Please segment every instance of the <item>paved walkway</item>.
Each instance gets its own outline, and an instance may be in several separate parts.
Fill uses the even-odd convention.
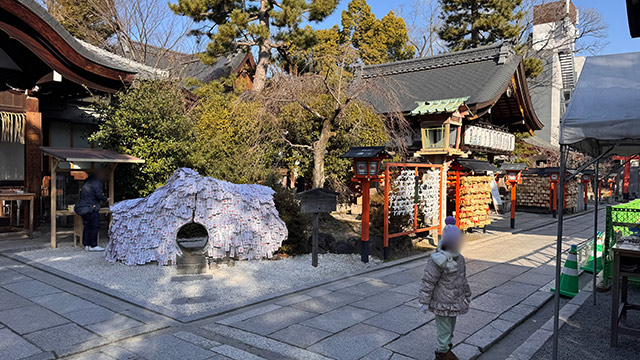
[[[231,313],[190,323],[182,323],[49,274],[0,255],[0,359],[72,357],[98,359],[284,359],[430,359],[435,347],[435,328],[432,315],[421,313],[416,297],[426,258],[345,279],[241,309]],[[460,317],[454,340],[457,354],[463,359],[477,356],[546,302],[551,296],[546,285],[553,279],[555,225],[547,225],[537,229],[514,234],[490,230],[482,240],[470,242],[464,252],[467,259],[468,274],[474,297],[469,314]],[[587,215],[570,218],[565,223],[566,244],[579,243],[591,237],[592,216]]]

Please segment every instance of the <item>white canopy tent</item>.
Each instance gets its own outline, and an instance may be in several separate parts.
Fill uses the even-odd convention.
[[[560,136],[561,164],[559,188],[564,188],[565,179],[566,159],[569,147],[595,157],[593,161],[577,170],[582,171],[593,163],[595,168],[595,184],[598,184],[598,163],[601,158],[608,155],[632,156],[640,153],[640,52],[588,57],[566,112],[561,122]],[[559,211],[556,256],[556,289],[560,289],[560,280],[562,251],[563,211]],[[559,291],[555,292],[554,299],[554,319],[553,360],[557,359],[558,349],[559,305]],[[595,196],[595,203],[593,239],[597,240],[598,208],[598,196]],[[558,197],[558,209],[562,209],[564,193],[560,191]],[[593,281],[593,292],[596,290],[596,275],[594,270]],[[596,247],[594,243],[594,259],[597,258]],[[594,292],[593,299],[595,305],[596,298]]]
[[[584,66],[570,103],[561,123],[560,144],[569,146],[577,150],[597,157],[605,150],[615,145],[614,153],[621,155],[629,156],[640,152],[640,52],[630,53],[588,57]]]

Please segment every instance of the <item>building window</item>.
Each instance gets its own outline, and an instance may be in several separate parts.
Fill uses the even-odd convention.
[[[445,148],[445,125],[441,126],[435,127],[422,128],[424,134],[423,139],[423,149],[438,148]]]

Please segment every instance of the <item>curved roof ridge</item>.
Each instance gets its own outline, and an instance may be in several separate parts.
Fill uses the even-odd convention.
[[[168,71],[150,66],[119,55],[79,39],[74,38],[80,45],[95,54],[104,57],[104,59],[108,59],[110,64],[121,66],[126,69],[128,69],[127,71],[136,73],[136,78],[144,79],[161,78],[169,78],[169,74]]]
[[[494,59],[498,60],[501,55],[505,52],[502,48],[506,48],[506,53],[511,53],[512,50],[508,44],[501,42],[476,48],[444,53],[431,56],[399,61],[380,64],[364,66],[362,69],[362,78],[368,78],[383,75],[425,70],[469,63]]]
[[[150,78],[156,76],[164,76],[146,65],[133,61],[127,59],[85,42],[75,37],[60,24],[44,7],[34,0],[14,0],[37,16],[48,25],[75,51],[89,61],[105,67],[124,72],[141,75],[142,78]]]

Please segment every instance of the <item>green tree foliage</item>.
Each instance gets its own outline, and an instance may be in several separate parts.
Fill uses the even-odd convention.
[[[109,25],[107,20],[100,11],[98,11],[97,6],[108,8],[115,8],[115,3],[111,0],[45,0],[44,3],[50,13],[61,25],[75,37],[97,46],[102,46],[114,34],[113,27]]]
[[[309,214],[303,214],[300,210],[300,204],[296,197],[296,193],[295,189],[285,189],[276,183],[269,185],[275,190],[274,199],[274,203],[280,217],[286,224],[288,231],[288,236],[278,251],[284,254],[292,255],[309,253],[311,250],[309,238],[310,232],[310,218]]]
[[[277,131],[285,143],[287,150],[284,154],[283,162],[291,169],[296,169],[299,173],[312,175],[313,187],[323,187],[328,177],[339,177],[343,182],[348,171],[349,162],[339,158],[350,146],[382,145],[391,139],[402,138],[395,136],[406,129],[406,120],[401,116],[397,116],[393,113],[386,116],[378,115],[370,105],[362,101],[359,95],[364,93],[375,94],[376,99],[393,104],[392,95],[382,89],[373,89],[367,81],[355,82],[345,66],[330,69],[326,74],[309,73],[299,76],[283,75],[276,77],[260,99],[276,122]],[[343,52],[349,54],[349,48]]]
[[[300,27],[300,23],[304,20],[316,22],[320,21],[332,13],[338,4],[338,0],[180,0],[169,7],[177,14],[188,16],[192,18],[197,22],[207,22],[212,25],[204,25],[193,33],[208,36],[211,40],[207,48],[207,52],[203,60],[210,63],[223,54],[234,51],[238,48],[250,49],[254,47],[258,47],[258,57],[257,66],[254,82],[254,90],[260,92],[264,87],[267,75],[267,69],[273,58],[273,50],[293,44],[302,48],[312,45],[315,34],[310,27]]]
[[[525,73],[526,77],[530,79],[538,77],[544,70],[544,66],[542,60],[536,57],[530,57],[524,59]]]
[[[178,84],[166,81],[143,81],[119,93],[113,102],[100,109],[99,129],[89,138],[102,147],[131,155],[145,160],[145,164],[123,165],[116,168],[117,198],[131,198],[147,195],[163,184],[176,169],[190,165],[187,161],[191,141],[192,125],[184,94]]]
[[[302,48],[294,45],[288,47],[287,52],[281,52],[283,63],[283,67],[287,70],[295,69],[294,73],[314,72],[324,74],[331,72],[335,73],[344,69],[351,70],[356,64],[375,64],[408,59],[412,58],[415,53],[414,47],[408,44],[409,39],[404,20],[391,12],[381,19],[376,18],[366,0],[352,0],[348,5],[348,9],[342,12],[341,27],[336,25],[328,29],[313,30],[309,26],[308,30],[314,32],[314,46]],[[346,76],[353,76],[350,71]]]
[[[409,38],[404,19],[396,16],[392,10],[380,20],[376,18],[366,0],[352,0],[348,5],[348,9],[342,12],[342,27],[341,34],[343,38],[343,43],[348,42],[358,50],[360,59],[366,64],[376,64],[399,60],[411,59],[415,53],[415,48],[408,44]]]
[[[490,44],[500,41],[517,41],[525,29],[520,25],[525,15],[522,6],[523,0],[440,0],[441,8],[441,17],[445,23],[438,29],[438,35],[446,44],[448,48],[454,51],[462,50]],[[524,58],[525,73],[528,78],[535,78],[543,72],[543,65],[540,59],[534,57]],[[515,47],[516,52],[523,54],[528,46],[524,42]]]
[[[524,140],[532,136],[530,133],[523,132],[521,133],[515,133],[515,146],[512,155],[515,158],[511,161],[528,163],[528,159],[538,154],[538,151],[535,146],[530,144]]]
[[[518,37],[522,30],[517,22],[524,17],[524,12],[519,9],[523,0],[441,0],[441,10],[444,23],[438,32],[440,38],[446,43],[448,48],[455,51],[472,48],[493,43],[497,41],[510,39]]]
[[[314,179],[314,187],[322,187],[327,179],[331,178],[341,183],[347,180],[351,164],[351,160],[339,158],[352,146],[378,146],[384,144],[388,139],[385,132],[384,122],[374,110],[361,102],[355,101],[349,104],[336,115],[335,101],[330,94],[321,92],[316,94],[307,93],[307,100],[303,106],[297,102],[288,104],[281,109],[279,115],[279,120],[287,142],[291,145],[285,153],[284,164],[291,168],[297,168],[299,172]],[[326,146],[320,147],[326,138]],[[312,83],[310,79],[305,79],[308,83]],[[314,165],[322,165],[323,169]]]
[[[204,175],[236,183],[261,182],[277,169],[276,164],[278,152],[279,138],[276,131],[270,128],[272,122],[269,117],[265,114],[261,104],[254,100],[239,99],[237,92],[227,91],[221,82],[213,82],[208,84],[204,84],[195,91],[200,100],[194,111],[194,116],[196,120],[194,135],[191,147],[190,161],[195,169]]]

